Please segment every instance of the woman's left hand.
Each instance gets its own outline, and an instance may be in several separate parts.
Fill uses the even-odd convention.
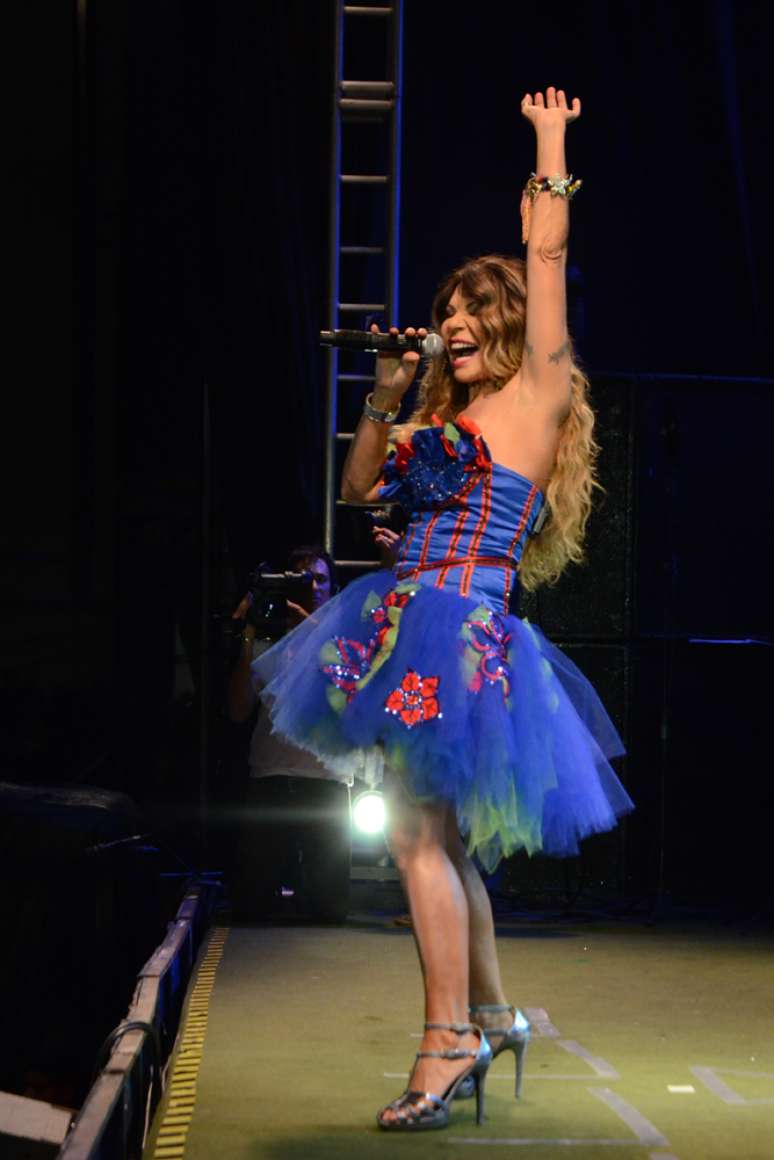
[[[521,111],[523,116],[532,123],[537,133],[550,128],[562,128],[581,117],[581,102],[576,96],[569,107],[564,90],[548,87],[545,96],[539,91],[534,94],[526,93],[521,103]]]

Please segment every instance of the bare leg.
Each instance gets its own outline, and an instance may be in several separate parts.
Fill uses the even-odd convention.
[[[409,799],[397,778],[393,777],[387,787],[390,848],[398,867],[409,904],[425,989],[425,1017],[428,1022],[468,1023],[468,909],[465,892],[456,869],[446,850],[447,808],[444,804],[418,804]],[[442,1095],[454,1078],[470,1065],[471,1060],[422,1059],[417,1061],[409,1083],[411,1089]],[[448,1049],[478,1050],[479,1040],[475,1035],[436,1030],[424,1033],[421,1050],[436,1051]],[[395,1114],[386,1109],[384,1118],[389,1119]]]
[[[469,931],[469,1001],[471,1006],[483,1004],[507,1005],[508,1001],[503,990],[496,947],[494,926],[490,899],[477,868],[466,852],[453,815],[449,810],[446,819],[446,850],[457,872],[467,900]],[[506,1029],[513,1023],[513,1016],[509,1013],[477,1012],[474,1021],[485,1029]]]

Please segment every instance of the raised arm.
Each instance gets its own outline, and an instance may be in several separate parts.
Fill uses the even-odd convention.
[[[522,374],[523,387],[533,395],[533,401],[563,418],[570,403],[570,348],[567,326],[566,283],[566,260],[569,229],[569,201],[574,187],[566,180],[565,137],[567,125],[580,116],[581,106],[577,97],[568,108],[565,91],[549,88],[546,93],[527,94],[522,101],[521,112],[535,129],[537,151],[534,180],[529,183],[522,199],[522,217],[527,248],[527,304],[525,346]]]
[[[419,361],[419,354],[408,350],[400,359],[380,354],[377,358],[374,389],[356,430],[342,471],[341,496],[348,503],[370,503],[378,501],[377,481],[387,453],[388,438],[391,427],[390,415],[396,417],[402,399],[414,379]],[[425,329],[406,328],[405,335],[427,337]],[[392,327],[391,333],[398,334],[397,328]],[[372,330],[376,332],[378,328],[373,325]]]

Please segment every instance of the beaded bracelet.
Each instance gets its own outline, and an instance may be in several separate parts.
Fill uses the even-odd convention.
[[[376,408],[372,405],[373,392],[367,396],[364,405],[364,416],[370,420],[378,423],[389,424],[393,423],[398,416],[400,408],[400,404],[390,411],[383,411]]]

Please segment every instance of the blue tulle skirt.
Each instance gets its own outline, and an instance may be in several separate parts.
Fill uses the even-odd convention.
[[[614,827],[617,817],[633,806],[608,760],[624,753],[622,742],[591,685],[573,663],[526,620],[497,614],[481,600],[413,582],[398,582],[393,572],[384,571],[356,580],[253,663],[254,678],[271,716],[273,729],[314,754],[337,776],[360,777],[375,786],[388,765],[418,800],[451,802],[470,853],[475,852],[487,870],[518,849],[561,856],[577,854],[579,839]]]

